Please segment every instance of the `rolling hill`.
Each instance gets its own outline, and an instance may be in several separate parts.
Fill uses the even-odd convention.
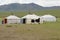
[[[29,10],[33,11],[46,10],[51,10],[60,9],[60,6],[47,7],[43,7],[34,3],[24,4],[14,3],[10,3],[12,4],[5,5],[1,5],[0,7],[0,11],[29,11]]]

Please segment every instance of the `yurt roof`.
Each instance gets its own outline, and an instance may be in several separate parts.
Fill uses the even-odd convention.
[[[40,17],[54,17],[56,16],[48,15],[45,15],[43,16]]]
[[[34,19],[36,19],[40,17],[34,14],[29,14],[21,18],[25,18]]]
[[[20,19],[20,18],[14,15],[11,15],[5,18],[9,19]]]

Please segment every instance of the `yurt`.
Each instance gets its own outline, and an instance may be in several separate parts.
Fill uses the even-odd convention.
[[[11,16],[6,17],[7,20],[7,24],[15,24],[20,23],[20,18],[14,15],[9,15]]]
[[[56,17],[51,15],[45,15],[40,17],[44,20],[42,21],[49,22],[56,22]]]
[[[26,24],[32,24],[30,23],[35,24],[36,24],[40,22],[40,20],[39,16],[38,16],[34,14],[29,14],[21,18],[21,23]]]

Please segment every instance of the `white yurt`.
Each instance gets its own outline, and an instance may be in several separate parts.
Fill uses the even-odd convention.
[[[11,16],[6,17],[8,25],[9,24],[15,24],[20,23],[20,18],[14,15],[9,15]]]
[[[39,19],[39,16],[38,16],[34,14],[29,14],[21,18],[22,20],[21,21],[22,23],[24,18],[26,24],[29,24],[34,23],[35,24],[36,23],[37,24],[36,20]]]
[[[56,17],[51,15],[45,15],[40,17],[44,20],[42,21],[49,22],[56,22]]]

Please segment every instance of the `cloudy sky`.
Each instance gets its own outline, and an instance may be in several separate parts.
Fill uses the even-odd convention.
[[[53,6],[60,6],[60,0],[0,0],[0,5],[2,5],[12,3],[22,3],[20,4],[27,3],[35,3],[42,6],[46,7]]]

